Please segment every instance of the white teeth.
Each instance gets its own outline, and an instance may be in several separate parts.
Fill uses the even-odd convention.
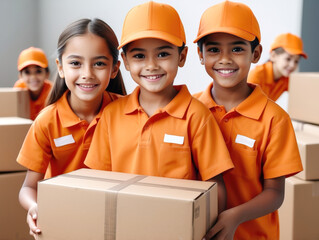
[[[234,70],[217,70],[221,73],[224,74],[228,74],[236,71]]]
[[[158,75],[154,76],[145,76],[147,79],[154,80],[160,77],[161,76]]]
[[[85,88],[92,88],[96,85],[91,84],[93,85],[83,85],[79,84],[80,87]]]

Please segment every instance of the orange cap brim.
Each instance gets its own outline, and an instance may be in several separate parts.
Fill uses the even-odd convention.
[[[118,49],[120,49],[127,44],[137,40],[148,38],[154,38],[166,41],[172,44],[177,46],[181,46],[183,45],[183,41],[179,38],[168,33],[159,31],[151,30],[145,30],[147,31],[142,31],[135,34],[131,35],[126,39],[119,45]]]
[[[307,54],[301,51],[294,49],[288,48],[284,48],[284,50],[288,52],[290,54],[295,55],[299,55],[305,58],[306,59],[308,58]]]
[[[31,65],[35,65],[43,68],[47,68],[48,67],[47,65],[42,63],[42,62],[31,60],[29,61],[27,61],[22,64],[21,63],[18,67],[18,71],[20,71],[26,67]]]
[[[239,37],[248,41],[251,41],[255,40],[256,36],[243,30],[237,29],[239,28],[225,27],[221,27],[217,28],[213,28],[215,29],[212,31],[207,31],[203,33],[194,40],[194,43],[198,42],[200,39],[208,35],[215,33],[226,33]]]

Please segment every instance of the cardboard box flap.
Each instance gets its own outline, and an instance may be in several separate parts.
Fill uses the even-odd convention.
[[[50,181],[44,180],[40,183],[69,187],[76,187],[84,189],[89,189],[103,191],[107,190],[124,193],[148,196],[165,197],[194,200],[214,185],[217,183],[213,182],[191,181],[187,180],[147,176],[105,171],[83,169],[79,169],[70,173],[64,174],[50,179]]]

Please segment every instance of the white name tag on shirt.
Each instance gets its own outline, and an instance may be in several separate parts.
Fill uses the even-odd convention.
[[[236,143],[242,144],[251,148],[253,148],[254,144],[256,140],[250,138],[242,135],[238,134],[235,140]]]
[[[176,144],[183,145],[184,141],[184,137],[183,136],[179,136],[166,134],[164,136],[164,142],[167,143],[172,143]]]
[[[54,139],[54,142],[56,147],[60,147],[70,144],[75,143],[75,141],[72,135],[70,135],[72,134],[68,135],[58,138]]]

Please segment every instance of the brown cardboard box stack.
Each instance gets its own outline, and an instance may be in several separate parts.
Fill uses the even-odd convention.
[[[74,239],[81,240],[93,239],[98,240],[108,239],[125,240],[155,240],[170,239],[197,240],[202,239],[208,229],[215,221],[217,217],[217,184],[213,182],[208,182],[178,179],[145,176],[88,169],[81,169],[39,182],[38,187],[38,224],[42,231],[38,239],[47,240],[57,239],[64,240]]]
[[[29,119],[29,96],[28,91],[9,88],[0,88],[0,170],[0,190],[1,194],[0,201],[0,239],[11,240],[29,240],[33,239],[29,234],[29,229],[26,220],[26,212],[20,205],[18,198],[19,191],[22,185],[26,173],[26,169],[19,165],[16,161],[18,154],[27,132],[33,121]]]
[[[290,78],[289,88],[288,111],[292,120],[293,126],[295,130],[297,142],[304,169],[303,171],[292,177],[286,179],[285,201],[279,210],[280,226],[280,239],[287,240],[310,240],[319,239],[319,230],[318,226],[319,218],[319,103],[319,73],[293,73]]]
[[[0,117],[11,117],[16,116],[14,117],[29,118],[30,116],[29,92],[26,90],[10,88],[0,88]]]

